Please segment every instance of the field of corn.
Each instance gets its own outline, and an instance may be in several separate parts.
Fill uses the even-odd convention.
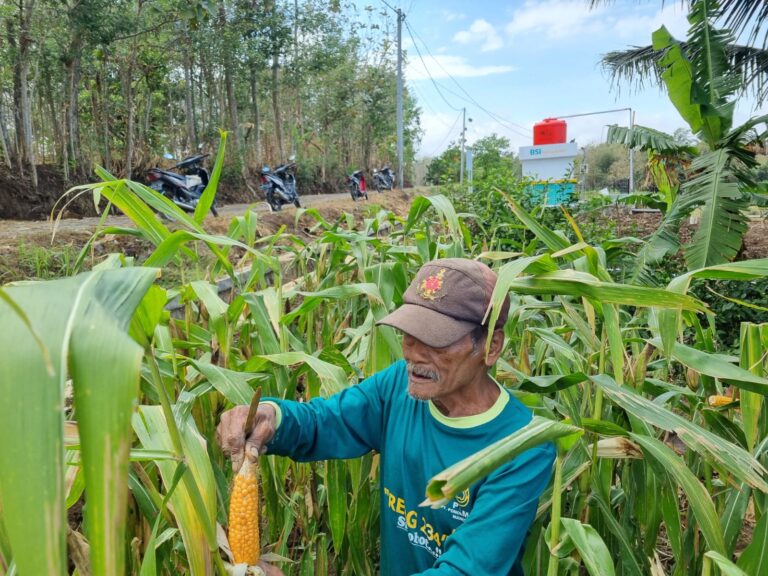
[[[245,564],[233,565],[226,533],[234,521],[250,521],[256,511],[229,512],[234,473],[214,440],[221,411],[250,401],[257,387],[267,396],[307,399],[336,392],[389,365],[400,355],[397,333],[374,322],[396,307],[416,270],[426,261],[447,255],[480,258],[499,271],[496,301],[509,291],[513,303],[504,352],[494,375],[536,413],[531,424],[483,455],[423,487],[432,500],[453,496],[478,478],[478,464],[503,461],[540,442],[555,440],[559,451],[551,484],[544,494],[525,551],[526,574],[655,575],[763,575],[768,573],[767,459],[768,326],[742,324],[738,355],[716,351],[714,316],[688,290],[696,278],[750,281],[768,275],[768,260],[744,261],[687,272],[659,288],[618,282],[612,277],[615,244],[588,245],[572,218],[568,234],[542,225],[512,197],[499,192],[514,224],[526,228],[531,240],[513,252],[468,223],[443,194],[416,198],[407,219],[382,211],[356,223],[351,217],[329,223],[313,210],[299,211],[315,220],[312,243],[284,232],[257,238],[254,212],[233,219],[227,235],[208,235],[201,225],[219,178],[216,172],[195,216],[188,216],[144,186],[101,174],[103,181],[78,190],[115,205],[135,222],[135,230],[103,228],[98,234],[138,234],[155,247],[142,266],[119,253],[100,260],[86,272],[58,280],[5,285],[0,296],[0,575],[171,575],[246,574]],[[261,457],[258,523],[262,555],[292,575],[377,574],[379,494],[376,454],[361,459],[304,464],[270,456]],[[216,259],[206,278],[163,289],[158,281],[167,265],[195,261],[204,250]],[[213,278],[229,277],[236,288],[230,297],[219,296]],[[77,264],[93,264],[86,246]],[[154,213],[161,212],[175,223],[168,228]],[[172,316],[165,307],[174,300],[181,305]]]

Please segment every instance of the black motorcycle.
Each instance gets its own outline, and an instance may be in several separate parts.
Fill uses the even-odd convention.
[[[361,198],[368,199],[368,196],[365,177],[362,170],[358,170],[347,177],[347,182],[350,194],[353,200],[356,201]]]
[[[289,163],[280,165],[273,170],[266,164],[262,169],[261,174],[262,180],[261,187],[265,194],[265,198],[272,211],[280,211],[283,205],[292,204],[297,208],[301,207],[298,193],[296,187],[296,179],[292,169],[296,166],[292,156]]]
[[[379,170],[374,170],[373,175],[374,185],[378,193],[384,190],[392,190],[394,186],[395,176],[394,172],[388,165]]]
[[[202,166],[202,161],[210,154],[196,154],[187,157],[176,164],[172,169],[177,169],[181,173],[155,167],[148,170],[147,175],[149,187],[163,194],[184,210],[193,213],[210,179],[210,175],[207,169]],[[211,209],[213,216],[218,216],[214,199]],[[169,155],[165,155],[169,160],[174,158]]]

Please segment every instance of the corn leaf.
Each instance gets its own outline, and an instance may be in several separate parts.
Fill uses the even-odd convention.
[[[638,434],[631,434],[631,438],[642,447],[646,455],[659,464],[658,469],[670,475],[681,486],[687,497],[691,509],[710,549],[720,553],[725,553],[725,544],[717,512],[711,498],[702,484],[678,456],[662,442],[651,437]]]
[[[570,245],[570,242],[561,236],[556,234],[530,215],[515,199],[497,188],[494,190],[501,195],[506,200],[514,214],[522,221],[524,225],[536,235],[547,247],[550,251],[555,252],[565,249]]]
[[[214,201],[224,161],[227,137],[228,132],[220,130],[220,141],[216,159],[210,178],[196,206],[194,214],[194,220],[200,225],[208,213]]]
[[[383,299],[376,284],[372,283],[361,283],[349,285],[338,286],[315,292],[298,292],[304,297],[302,303],[295,309],[282,317],[283,324],[289,324],[295,319],[304,315],[320,306],[325,300],[341,300],[363,296],[367,296],[369,304],[373,308],[379,307],[385,312]]]
[[[754,374],[747,370],[731,363],[719,355],[705,352],[680,343],[674,342],[671,352],[671,357],[686,366],[692,368],[698,372],[718,379],[741,388],[764,395],[768,394],[768,379]],[[648,341],[654,346],[661,349],[662,345],[661,339],[655,338]]]
[[[720,264],[690,271],[674,278],[670,281],[666,290],[680,294],[686,294],[693,279],[731,280],[748,281],[768,276],[768,259],[754,259],[744,261]],[[659,331],[664,344],[664,349],[667,356],[671,354],[672,344],[676,338],[680,322],[680,311],[663,310],[659,313]]]
[[[723,576],[752,576],[752,574],[745,572],[725,556],[714,551],[709,551],[704,554],[704,556],[712,561],[719,569]],[[753,574],[760,574],[759,571]]]
[[[764,362],[766,351],[764,344],[768,339],[768,325],[764,324],[758,325],[742,322],[740,332],[741,353],[740,364],[742,368],[748,370],[753,374],[765,377]],[[760,419],[765,400],[763,395],[743,389],[740,394],[740,405],[742,416],[742,425],[748,450],[752,451],[760,439]]]
[[[643,576],[647,574],[636,555],[637,550],[634,541],[630,538],[624,525],[617,520],[605,498],[601,494],[599,488],[595,485],[599,479],[593,478],[593,490],[590,497],[597,504],[597,508],[610,533],[618,540],[620,548],[621,567],[620,574],[629,574],[633,576]]]
[[[340,391],[348,386],[348,381],[346,375],[343,370],[339,367],[324,361],[314,356],[301,352],[285,352],[285,353],[266,355],[260,356],[270,362],[280,366],[289,366],[297,364],[307,364],[319,377],[323,383],[325,392],[329,395]]]
[[[768,515],[763,513],[754,529],[751,542],[739,557],[737,564],[748,576],[757,576],[765,574],[768,569]]]
[[[722,438],[675,413],[664,408],[638,394],[627,386],[618,386],[608,375],[598,375],[590,378],[594,383],[601,388],[606,396],[619,406],[642,421],[670,432],[676,432],[682,441],[691,449],[713,460],[740,480],[755,488],[768,492],[767,473],[764,467],[749,453],[741,447]]]
[[[129,414],[136,394],[141,351],[126,334],[134,310],[156,275],[155,269],[132,268],[92,272],[57,281],[22,284],[8,287],[6,291],[21,309],[51,355],[52,364],[46,363],[38,343],[17,313],[0,299],[1,344],[6,353],[0,362],[0,491],[3,495],[4,519],[14,559],[22,574],[64,574],[67,565],[64,550],[65,531],[64,440],[64,383],[71,365],[76,397],[83,404],[77,415],[88,431],[81,438],[86,489],[89,499],[88,529],[94,566],[106,574],[121,572],[124,560],[125,506],[127,495],[127,469],[130,429],[123,428],[125,416]],[[83,396],[91,394],[104,400],[96,406]]]
[[[185,474],[190,475],[202,497],[204,508],[200,510],[195,504],[196,500],[190,490],[187,482],[180,484],[175,490],[170,498],[170,506],[182,536],[191,576],[207,576],[213,573],[213,562],[207,538],[205,523],[214,524],[216,517],[216,495],[214,477],[204,438],[199,434],[193,419],[189,419],[179,425],[186,463],[189,467]],[[147,449],[172,451],[173,447],[169,430],[161,406],[141,406],[133,418],[133,427],[143,447]],[[159,459],[156,463],[167,490],[172,488],[177,467],[183,464]]]
[[[341,554],[346,528],[346,523],[348,507],[347,498],[347,468],[344,461],[336,460],[328,460],[326,464],[326,472],[325,485],[328,491],[327,504],[329,517],[328,521],[330,526],[333,545],[337,555]]]
[[[583,524],[576,519],[566,518],[561,518],[561,524],[577,549],[586,568],[591,576],[613,576],[615,572],[611,555],[604,541],[593,527],[587,524]]]
[[[431,478],[426,489],[427,498],[422,504],[438,508],[451,500],[456,494],[460,492],[527,449],[566,436],[583,432],[579,428],[535,415],[530,423],[512,434],[492,444],[437,474]]]
[[[144,350],[124,332],[117,328],[109,314],[101,311],[89,315],[91,321],[87,325],[79,324],[72,334],[70,364],[74,385],[88,508],[86,531],[89,539],[91,555],[91,566],[94,573],[118,576],[124,573],[124,543],[127,520],[128,472],[130,446],[132,438],[130,421],[134,403],[138,395],[141,363]],[[94,359],[100,363],[94,367]],[[99,369],[108,366],[108,371]]]
[[[452,203],[443,194],[436,194],[434,195],[417,197],[413,201],[405,224],[404,231],[407,234],[429,208],[434,207],[448,228],[450,236],[455,242],[459,242],[463,240],[460,230],[459,220]]]
[[[253,388],[249,383],[256,381],[266,381],[269,377],[265,374],[238,372],[220,367],[206,362],[196,361],[190,361],[195,367],[211,384],[217,390],[230,402],[235,405],[249,405],[253,396]]]
[[[598,302],[641,307],[670,308],[681,308],[687,310],[703,312],[707,309],[699,300],[686,295],[673,293],[665,290],[652,288],[603,282],[592,275],[571,270],[562,270],[525,278],[519,278],[509,283],[509,289],[513,292],[536,295],[544,294],[586,297]]]

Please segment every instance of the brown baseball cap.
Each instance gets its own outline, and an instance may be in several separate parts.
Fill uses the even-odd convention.
[[[403,296],[404,303],[400,307],[376,323],[392,326],[434,348],[442,348],[454,343],[481,325],[491,302],[491,297],[498,277],[487,265],[475,260],[460,258],[447,258],[432,261],[423,265]],[[510,298],[506,297],[495,328],[501,328],[507,320]]]

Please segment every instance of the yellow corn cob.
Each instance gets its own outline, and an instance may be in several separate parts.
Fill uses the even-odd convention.
[[[712,395],[708,397],[708,404],[713,407],[719,407],[727,405],[733,402],[733,398],[729,396],[716,395]]]
[[[229,516],[229,543],[236,564],[245,563],[250,566],[257,564],[260,556],[258,462],[252,461],[247,455],[239,472],[235,477],[230,497]]]

